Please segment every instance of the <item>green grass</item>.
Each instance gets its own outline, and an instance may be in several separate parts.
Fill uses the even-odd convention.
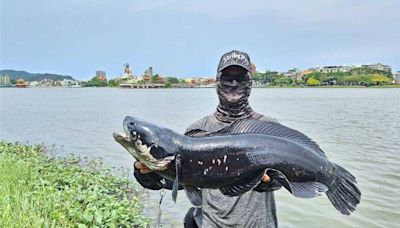
[[[0,227],[121,227],[144,226],[148,221],[142,214],[142,200],[131,181],[125,178],[112,175],[109,170],[104,169],[101,163],[94,161],[88,161],[72,156],[63,159],[53,158],[47,155],[43,146],[28,146],[0,141]]]

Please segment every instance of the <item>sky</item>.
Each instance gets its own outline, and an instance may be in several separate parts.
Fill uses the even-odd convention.
[[[96,70],[105,70],[109,79],[123,74],[123,63],[129,63],[135,75],[141,75],[147,67],[152,66],[155,72],[163,76],[190,77],[215,76],[219,59],[224,53],[235,49],[247,52],[259,71],[271,70],[284,71],[294,67],[305,69],[317,66],[381,63],[391,66],[394,72],[400,70],[400,0],[286,0],[281,1],[261,0],[235,1],[222,0],[216,1],[204,0],[200,1],[190,0],[47,0],[0,0],[0,69],[24,70],[33,73],[53,73],[73,76],[76,79],[88,80],[95,75]]]

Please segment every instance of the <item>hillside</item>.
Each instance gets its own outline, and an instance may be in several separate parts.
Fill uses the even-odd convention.
[[[44,79],[59,80],[67,79],[70,80],[74,80],[71,76],[54,74],[48,73],[41,74],[37,73],[30,73],[25,71],[7,70],[0,70],[0,76],[9,76],[11,80],[23,79],[27,81],[39,81]]]

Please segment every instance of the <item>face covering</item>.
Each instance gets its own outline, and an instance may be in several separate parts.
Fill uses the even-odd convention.
[[[228,123],[230,123],[238,119],[242,119],[250,117],[254,113],[248,102],[248,99],[250,95],[252,84],[251,75],[248,71],[245,75],[232,77],[227,77],[223,76],[221,80],[221,73],[218,73],[216,80],[216,87],[219,99],[219,103],[216,111],[214,114],[217,120]]]

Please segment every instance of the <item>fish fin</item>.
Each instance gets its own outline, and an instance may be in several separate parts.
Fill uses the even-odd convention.
[[[201,189],[200,189],[196,187],[189,186],[185,186],[185,192],[190,202],[195,206],[201,206],[202,204],[202,194]]]
[[[206,131],[199,129],[193,129],[185,133],[185,136],[196,137],[200,137],[207,136],[209,133]]]
[[[359,203],[361,199],[361,193],[355,184],[357,183],[355,177],[345,169],[338,165],[334,164],[336,171],[337,176],[335,181],[330,187],[329,191],[326,194],[329,199],[335,208],[343,214],[348,215],[355,210],[356,207]]]
[[[244,193],[251,190],[257,186],[261,181],[262,176],[263,176],[265,172],[264,170],[262,171],[255,172],[241,179],[219,189],[225,195],[232,196],[230,197],[242,195]]]
[[[285,175],[280,171],[275,169],[270,169],[270,168],[266,170],[266,174],[272,179],[273,179],[277,181],[291,193],[293,194],[292,188],[289,181]]]
[[[181,169],[181,162],[180,157],[178,154],[175,159],[175,166],[176,176],[173,184],[172,191],[172,198],[175,203],[176,203],[177,196],[178,192],[179,184],[179,176]]]
[[[317,143],[316,143],[311,139],[309,137],[298,131],[285,126],[278,123],[253,119],[241,119],[234,122],[228,126],[214,133],[211,133],[206,136],[211,136],[231,134],[242,134],[247,133],[260,134],[264,134],[284,138],[298,143],[316,152],[320,155],[326,157],[325,153],[321,150]]]
[[[290,182],[287,178],[281,171],[273,169],[267,169],[266,174],[271,177],[270,178],[275,180],[282,184],[290,193],[297,197],[304,198],[311,198],[320,195],[328,190],[328,189],[324,184],[317,182],[310,181],[308,182]]]
[[[290,182],[290,183],[292,190],[292,194],[297,197],[304,198],[311,198],[319,196],[326,192],[328,190],[327,186],[319,182],[311,181],[307,182]]]

